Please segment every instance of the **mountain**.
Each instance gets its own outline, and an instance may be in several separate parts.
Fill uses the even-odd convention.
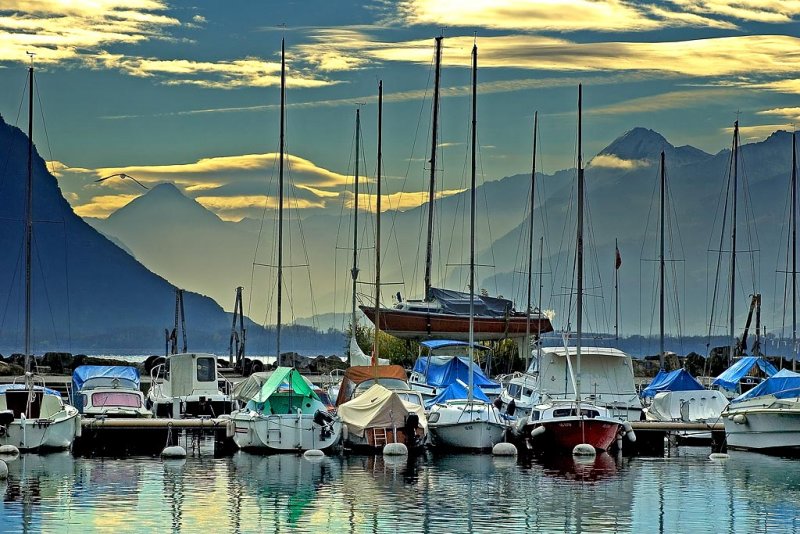
[[[676,147],[671,144],[660,134],[652,130],[641,127],[636,127],[626,132],[598,153],[598,155],[613,156],[625,161],[658,161],[661,151],[665,151],[665,158],[669,160],[673,166],[679,166],[696,163],[712,156],[697,148],[689,146]]]
[[[33,349],[36,354],[51,351],[102,353],[160,353],[164,347],[164,331],[174,320],[174,284],[153,273],[75,214],[63,196],[56,180],[48,171],[42,157],[34,152],[33,177],[32,327]],[[5,123],[0,116],[0,143],[8,157],[0,171],[0,212],[4,213],[0,235],[0,281],[0,352],[23,352],[24,266],[23,249],[28,139],[22,131]],[[225,352],[232,318],[213,300],[196,292],[186,292],[184,298],[190,350]],[[314,336],[312,330],[299,328],[287,334],[286,349],[341,350],[341,336]],[[129,215],[137,205],[111,219],[113,224],[138,224],[149,240],[170,232],[170,228],[149,225],[138,217],[149,213]],[[253,349],[274,347],[274,332],[249,322],[248,342]],[[174,186],[154,188],[162,207],[176,208]],[[197,212],[196,216],[211,219],[207,214]],[[187,265],[187,270],[199,270],[196,265]]]

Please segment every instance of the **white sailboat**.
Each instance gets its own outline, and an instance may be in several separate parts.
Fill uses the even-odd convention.
[[[24,362],[25,372],[23,383],[0,386],[0,445],[12,445],[23,451],[32,451],[68,449],[81,430],[81,420],[77,409],[63,402],[59,393],[53,390],[46,388],[42,379],[34,376],[31,370],[31,349],[30,342],[31,320],[31,282],[33,217],[32,212],[33,184],[33,115],[34,69],[32,64],[29,69],[29,90],[28,159],[25,231],[25,265],[26,269],[25,284],[25,357]]]
[[[480,450],[489,449],[503,440],[507,427],[496,407],[491,403],[475,399],[473,393],[473,375],[471,365],[466,399],[453,399],[432,405],[428,421],[428,425],[434,445],[461,449]],[[472,362],[474,355],[474,313],[475,299],[474,282],[475,260],[475,214],[476,192],[476,104],[477,70],[477,45],[473,45],[472,54],[473,58],[472,69],[472,144],[470,234],[470,277],[469,288],[470,294],[469,357]],[[452,388],[457,384],[451,384],[448,388]]]
[[[271,373],[256,373],[235,388],[235,397],[247,403],[244,407],[231,413],[231,418],[235,426],[235,442],[241,448],[258,452],[299,452],[311,450],[326,450],[336,446],[341,438],[342,425],[337,415],[329,413],[327,407],[313,390],[310,383],[294,368],[281,366],[281,352],[280,348],[282,312],[284,167],[285,75],[285,45],[282,39],[281,46],[280,128],[279,187],[278,210],[278,242],[276,352],[278,367]]]

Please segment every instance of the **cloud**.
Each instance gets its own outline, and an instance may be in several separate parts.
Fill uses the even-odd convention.
[[[432,25],[437,26],[485,27],[504,30],[513,29],[531,31],[551,30],[556,31],[573,31],[588,30],[608,32],[643,31],[675,26],[700,26],[724,28],[735,27],[730,22],[702,16],[699,10],[693,13],[675,12],[664,7],[651,6],[643,2],[628,2],[621,0],[472,0],[468,2],[457,0],[404,0],[399,5],[400,16],[408,24]]]
[[[739,93],[741,90],[733,88],[710,88],[706,89],[683,90],[669,92],[626,100],[619,103],[589,108],[592,115],[609,115],[613,116],[630,113],[640,113],[660,111],[670,109],[690,109],[716,102],[729,102],[729,98]]]
[[[649,166],[649,162],[645,160],[626,160],[612,154],[600,154],[591,159],[589,165],[592,167],[596,167],[626,170],[631,170],[642,167]]]
[[[780,130],[791,131],[793,129],[791,124],[765,124],[763,125],[758,125],[740,126],[739,129],[740,136],[749,141],[756,141],[763,140],[776,131]],[[734,127],[724,127],[721,131],[729,135],[733,134]]]
[[[392,210],[404,211],[418,207],[428,202],[429,196],[429,191],[418,191],[416,192],[399,192],[381,195],[381,211],[384,212]],[[377,207],[377,195],[360,193],[359,196],[359,208],[368,211],[375,213]],[[465,189],[454,189],[448,190],[437,191],[435,197],[437,200],[463,192]],[[354,205],[352,192],[347,190],[344,194],[346,198],[344,203],[345,209],[352,209]]]
[[[77,200],[74,195],[67,195],[67,199],[72,205],[75,213],[82,217],[95,217],[104,218],[129,203],[140,195],[121,194],[113,195],[103,195],[93,196],[88,202],[81,204],[74,204]]]
[[[670,0],[672,4],[680,8],[696,14],[726,17],[741,20],[765,23],[786,23],[796,19],[800,11],[800,1],[796,0],[738,0],[734,2],[722,0]]]
[[[800,94],[800,79],[791,79],[776,80],[768,82],[758,83],[750,83],[742,84],[755,88],[762,88],[777,92],[791,94]]]
[[[771,115],[781,117],[787,120],[800,123],[800,107],[787,107],[785,108],[776,108],[767,110],[759,111],[758,114],[763,115]]]

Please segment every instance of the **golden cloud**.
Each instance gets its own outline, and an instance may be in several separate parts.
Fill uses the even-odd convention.
[[[736,19],[766,23],[784,23],[793,21],[800,13],[800,1],[796,0],[737,0],[733,2],[726,0],[669,0],[675,5],[689,12],[705,15],[713,15],[727,17]]]
[[[739,129],[740,136],[749,141],[757,141],[762,140],[769,136],[776,131],[783,130],[792,131],[793,128],[791,124],[765,124],[763,125],[740,126]],[[732,127],[726,127],[721,130],[727,134],[732,136],[734,128]]]
[[[592,167],[596,167],[626,170],[630,170],[651,165],[645,160],[626,160],[612,154],[600,154],[591,159],[589,165]]]
[[[213,211],[224,220],[238,220],[254,210],[277,209],[279,204],[277,197],[265,195],[245,195],[241,196],[199,196],[194,199],[205,207]],[[306,199],[293,198],[289,200],[285,200],[284,207],[295,209],[324,208],[324,201],[314,201]]]
[[[121,194],[117,195],[105,195],[95,196],[87,203],[79,205],[73,205],[74,212],[82,217],[93,217],[104,218],[129,203],[140,195]],[[71,198],[67,198],[72,202],[78,199]]]
[[[381,195],[382,202],[381,207],[383,213],[390,210],[403,211],[415,208],[428,202],[429,194],[426,190],[416,192],[400,192],[383,195]],[[377,195],[360,193],[359,196],[359,207],[364,210],[375,213],[377,206]],[[437,191],[435,196],[436,200],[460,193],[465,189],[453,189],[449,190]],[[352,192],[347,192],[348,197],[345,203],[345,209],[352,209],[354,205]]]
[[[776,108],[767,110],[759,111],[758,114],[765,115],[772,115],[781,117],[791,121],[800,123],[800,107],[787,107],[785,108]]]

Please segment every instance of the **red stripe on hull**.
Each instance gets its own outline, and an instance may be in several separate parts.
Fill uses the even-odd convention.
[[[552,452],[564,452],[571,453],[576,445],[584,443],[592,445],[596,450],[605,451],[615,442],[621,425],[615,422],[601,419],[565,419],[541,422],[539,426],[544,426],[546,430],[543,434],[535,438],[535,443],[541,443],[542,448]]]
[[[448,339],[468,339],[469,333],[469,316],[435,313],[415,312],[403,310],[381,309],[380,314],[381,330],[397,337],[414,339],[421,338],[444,337]],[[474,317],[474,332],[476,340],[492,340],[526,335],[527,318],[522,314],[504,318]],[[554,331],[548,318],[541,319],[531,318],[531,331],[545,333]],[[362,310],[374,324],[374,308],[361,306]]]

